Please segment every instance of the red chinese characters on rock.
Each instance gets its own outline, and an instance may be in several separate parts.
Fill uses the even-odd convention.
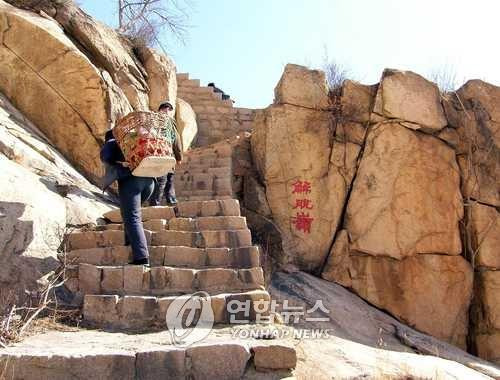
[[[313,204],[311,200],[306,196],[311,193],[312,187],[310,182],[306,181],[296,180],[292,185],[292,194],[300,195],[304,198],[295,199],[295,204],[293,208],[295,211],[296,209],[303,210],[313,210]],[[308,234],[311,233],[311,229],[314,218],[310,216],[309,212],[297,211],[295,216],[292,219],[292,223],[297,231],[301,231]]]

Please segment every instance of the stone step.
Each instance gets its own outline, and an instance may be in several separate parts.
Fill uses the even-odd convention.
[[[177,73],[176,76],[177,81],[180,82],[187,80],[189,80],[189,73]]]
[[[288,376],[285,372],[297,365],[296,351],[290,339],[279,339],[264,341],[252,338],[235,338],[230,327],[212,329],[204,340],[188,345],[179,345],[173,342],[171,333],[167,330],[136,334],[122,333],[111,331],[80,329],[61,331],[52,330],[37,334],[31,334],[17,344],[1,350],[0,355],[1,378],[12,380],[34,380],[103,379],[109,380],[208,379],[226,380],[237,379],[276,379]],[[239,325],[237,329],[251,331],[255,328],[251,325]],[[281,327],[269,326],[272,331]]]
[[[241,216],[240,212],[239,201],[235,199],[224,199],[222,200],[208,200],[179,202],[177,206],[178,213],[178,217],[218,216]],[[142,207],[142,220],[144,221],[156,219],[162,219],[169,220],[175,217],[175,212],[173,207],[163,206],[157,206],[153,207]],[[122,218],[119,209],[115,209],[104,214],[103,217],[109,220],[113,223],[122,223]]]
[[[251,234],[249,229],[245,229],[212,231],[199,231],[201,232],[167,230],[154,232],[145,230],[146,238],[149,245],[156,246],[164,245],[171,246],[183,246],[199,248],[235,248],[251,245]],[[68,251],[80,249],[102,248],[106,247],[121,246],[125,245],[125,237],[123,232],[118,230],[108,230],[104,231],[89,231],[72,233],[68,235],[66,246]]]
[[[149,267],[138,265],[112,266],[97,266],[90,264],[78,264],[78,292],[83,295],[120,295],[165,296],[187,294],[202,291],[212,294],[217,294],[222,292],[231,293],[251,290],[264,289],[264,278],[262,268],[258,267],[245,269],[221,268],[209,268],[199,269],[164,266]]]
[[[214,178],[231,178],[232,174],[231,167],[227,166],[228,167],[208,167],[193,165],[191,166],[187,165],[182,171],[178,170],[176,172],[176,176],[174,176],[174,180],[177,181],[183,176],[185,177],[188,176],[196,177],[201,174],[210,174],[214,176]]]
[[[90,326],[108,329],[145,329],[157,327],[167,328],[165,321],[167,309],[176,298],[171,296],[163,297],[139,296],[97,295],[86,295],[84,299],[83,314],[84,321]],[[215,323],[229,323],[233,321],[246,321],[251,322],[256,320],[258,315],[266,315],[266,313],[261,313],[262,305],[270,301],[269,294],[264,289],[231,294],[223,293],[213,296],[205,301],[210,304],[212,310]],[[248,309],[235,311],[237,305],[245,305]],[[188,301],[192,295],[187,294],[182,297]],[[201,314],[195,317],[200,319]]]
[[[183,246],[197,248],[235,248],[248,246],[252,245],[251,233],[249,229],[239,229],[241,230],[207,231],[195,232],[173,231],[168,231],[155,232],[152,234],[151,243],[152,246],[160,246],[164,245],[169,246]]]
[[[143,222],[144,229],[153,232],[168,230],[187,231],[195,231],[197,232],[207,230],[232,230],[245,229],[247,228],[246,219],[245,217],[237,216],[218,216],[214,217],[181,218],[174,218],[169,220],[159,219],[150,220]],[[123,224],[114,223],[96,227],[96,231],[107,231],[111,230],[116,231],[123,231]]]
[[[233,149],[231,145],[226,143],[222,144],[218,144],[207,147],[198,148],[194,148],[186,153],[187,154],[192,157],[192,156],[196,156],[215,153],[216,154],[220,156],[229,157],[232,153],[232,149]]]
[[[233,198],[233,195],[223,195],[203,196],[187,196],[183,195],[181,196],[177,196],[177,199],[183,201],[207,201],[216,199],[221,200],[228,200]]]
[[[180,246],[156,246],[149,248],[151,266],[159,266],[188,267],[197,269],[204,268],[239,268],[244,269],[260,267],[260,256],[258,246],[253,246],[234,248],[196,248]],[[115,247],[80,249],[74,250],[66,253],[66,261],[68,265],[89,264],[100,266],[122,266],[127,264],[132,261],[132,252],[130,246],[113,246]]]
[[[198,79],[185,79],[187,80],[182,80],[181,86],[184,87],[200,87],[200,80]]]

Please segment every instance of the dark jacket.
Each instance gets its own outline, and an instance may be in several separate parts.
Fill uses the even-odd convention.
[[[104,164],[105,170],[105,174],[101,181],[102,181],[101,186],[104,191],[115,181],[121,179],[126,178],[132,175],[130,169],[122,166],[119,162],[124,162],[125,160],[124,156],[119,146],[114,138],[108,138],[101,150],[100,155],[101,160]]]

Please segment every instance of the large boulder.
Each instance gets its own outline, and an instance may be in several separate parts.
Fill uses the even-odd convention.
[[[110,121],[119,115],[112,115],[110,109],[124,114],[131,108],[125,100],[124,107],[110,106],[110,99],[121,99],[120,90],[111,84],[107,79],[74,44],[55,21],[40,16],[34,13],[15,8],[0,0],[0,59],[3,63],[0,67],[0,89],[27,117],[33,121],[74,165],[95,181],[102,173],[102,166],[99,159],[100,142],[110,125]]]
[[[447,115],[451,125],[457,128],[459,143],[457,149],[459,155],[459,163],[462,173],[462,191],[465,198],[471,198],[496,207],[500,206],[500,118],[498,108],[500,96],[500,88],[478,80],[468,81],[468,82],[453,95],[444,102]]]
[[[439,131],[447,125],[447,121],[441,103],[439,90],[436,85],[419,75],[409,71],[402,71],[386,69],[383,74],[376,97],[373,112],[382,117],[393,119],[400,119],[405,122],[407,126],[413,129],[421,129],[428,132]]]
[[[8,293],[22,298],[25,289],[34,288],[36,280],[59,265],[56,256],[66,233],[73,228],[95,222],[105,212],[111,209],[98,189],[93,186],[66,161],[59,152],[52,147],[43,133],[8,102],[4,96],[0,94],[0,170],[4,173],[0,177],[1,200],[0,205],[0,293]]]
[[[458,225],[463,216],[463,209],[460,191],[460,179],[454,151],[445,144],[434,137],[412,131],[396,123],[383,123],[372,129],[368,137],[347,208],[346,224],[352,244],[352,249],[376,256],[388,256],[398,259],[417,254],[428,253],[457,255],[461,253],[461,243]]]
[[[284,72],[280,80],[275,89],[275,104],[287,104],[316,109],[325,109],[329,107],[328,89],[324,72],[317,70],[311,70],[306,67],[288,63],[285,67]]]
[[[176,108],[176,121],[179,134],[181,137],[183,149],[184,151],[188,150],[195,139],[198,131],[197,123],[196,119],[196,115],[189,103],[177,97]]]
[[[282,233],[284,249],[296,264],[308,271],[320,268],[329,250],[343,210],[343,206],[353,177],[360,147],[355,144],[332,141],[332,118],[328,112],[289,105],[273,105],[257,115],[251,142],[253,158],[266,189],[266,196],[274,221]]]
[[[147,72],[147,83],[149,87],[149,108],[154,111],[158,110],[159,105],[164,101],[169,101],[173,106],[175,111],[177,95],[177,90],[176,67],[173,61],[165,55],[160,53],[153,49],[148,47],[141,47],[138,51],[139,56],[143,65]]]

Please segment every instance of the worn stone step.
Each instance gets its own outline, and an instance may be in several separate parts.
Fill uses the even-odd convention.
[[[202,248],[211,248],[226,247],[233,248],[251,245],[251,234],[249,229],[237,229],[236,230],[202,231],[197,232],[191,231],[185,231],[167,230],[154,232],[145,230],[146,238],[149,245],[155,246],[159,245],[178,246],[184,246]],[[67,240],[66,247],[68,251],[80,249],[101,248],[125,245],[125,237],[123,231],[117,230],[107,230],[105,231],[91,231],[72,233],[68,235]],[[201,223],[219,223],[212,220],[206,221],[206,220]],[[233,223],[241,223],[241,221]]]
[[[214,145],[208,147],[196,148],[189,150],[186,154],[191,157],[198,156],[202,156],[206,154],[216,154],[220,157],[231,157],[233,149],[231,145],[227,143],[218,144]]]
[[[185,231],[221,230],[232,230],[245,229],[247,228],[246,219],[245,217],[237,216],[216,216],[214,217],[179,218],[174,218],[169,220],[159,219],[155,219],[143,222],[144,229],[153,232],[168,230]],[[123,224],[112,223],[105,225],[96,227],[96,231],[106,231],[110,230],[117,231],[123,231],[124,227]]]
[[[223,292],[235,292],[260,289],[264,289],[264,278],[262,268],[258,267],[244,269],[222,268],[206,268],[200,269],[159,266],[150,267],[134,265],[116,266],[97,266],[90,264],[78,264],[78,292],[84,295],[89,294],[100,295],[123,295],[162,296],[188,294],[198,291],[202,291],[212,294],[217,294]]]
[[[232,174],[232,171],[230,167],[199,167],[195,166],[193,167],[187,167],[182,171],[177,171],[178,175],[188,175],[196,177],[200,174],[212,174],[216,178],[231,178]],[[177,184],[177,175],[173,178],[175,178],[175,184]]]
[[[198,248],[237,248],[252,245],[251,237],[251,233],[249,229],[240,229],[238,230],[208,231],[195,232],[175,231],[166,230],[166,231],[155,232],[152,234],[151,243],[152,246],[182,246]]]
[[[200,87],[200,80],[198,79],[185,79],[187,80],[182,80],[182,87]]]
[[[260,266],[260,256],[258,246],[253,246],[234,248],[196,248],[180,246],[156,246],[149,248],[151,266],[159,266],[188,267],[197,269],[213,267],[214,268],[237,268],[246,269]],[[132,261],[132,252],[130,246],[117,246],[113,247],[84,249],[79,249],[71,251],[66,254],[66,259],[67,265],[90,264],[98,266],[122,266],[127,264]],[[69,278],[78,276],[75,274]]]
[[[210,216],[240,216],[240,212],[239,201],[235,199],[225,199],[221,200],[207,200],[179,202],[177,206],[178,212],[178,216],[183,217]],[[164,219],[169,220],[175,217],[175,212],[173,207],[163,206],[156,206],[154,207],[144,207],[141,209],[143,222],[144,221],[155,219]],[[104,214],[103,217],[109,220],[113,223],[122,223],[122,218],[119,209],[115,209]]]
[[[95,295],[85,295],[83,306],[83,316],[85,323],[91,326],[108,329],[145,329],[157,327],[167,328],[165,321],[168,308],[176,298],[172,296],[163,297],[141,296]],[[214,323],[229,323],[233,321],[253,322],[260,316],[268,315],[262,306],[270,302],[269,294],[264,290],[255,290],[246,292],[232,293],[221,293],[203,301],[210,305],[213,312]],[[245,309],[236,310],[237,305],[244,305]],[[187,301],[192,295],[187,294],[182,297]],[[201,314],[195,317],[200,318]]]
[[[228,200],[233,198],[233,197],[232,193],[231,195],[215,195],[209,196],[205,195],[187,196],[188,195],[177,196],[178,201],[179,200],[186,201],[207,201],[216,199],[221,200]]]
[[[115,230],[107,230],[105,231],[93,231],[79,232],[68,234],[67,237],[66,247],[68,251],[81,249],[99,248],[117,246],[125,246],[125,237],[123,231]],[[152,231],[145,230],[146,237],[148,244],[151,244]]]

